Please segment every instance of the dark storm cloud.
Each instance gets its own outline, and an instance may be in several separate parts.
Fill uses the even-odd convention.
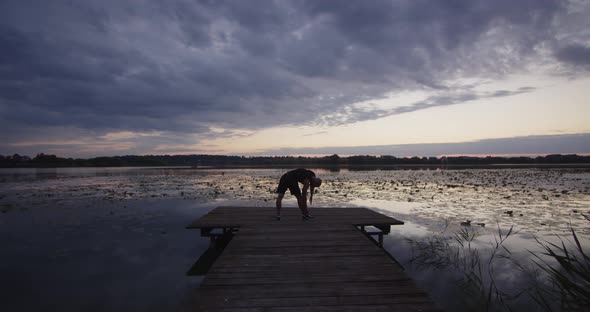
[[[525,155],[536,154],[573,153],[586,154],[590,153],[590,134],[569,134],[564,135],[525,136],[519,137],[480,140],[467,142],[451,143],[409,144],[370,146],[303,148],[285,148],[269,150],[258,153],[256,155],[328,155],[332,154],[349,155],[392,155],[400,157],[415,156],[425,157],[447,155],[491,155],[508,154]]]
[[[325,123],[334,112],[341,112],[338,122],[355,122],[437,106],[459,104],[483,96],[470,92],[433,95],[421,102],[391,111],[370,111],[355,109],[352,103],[381,98],[387,93],[404,90],[446,91],[451,80],[479,76],[499,77],[535,62],[541,46],[556,47],[555,58],[567,64],[588,64],[588,48],[575,43],[585,39],[574,21],[588,11],[588,5],[558,0],[438,1],[414,0],[384,1],[112,1],[89,2],[75,1],[6,1],[0,3],[0,127],[2,144],[29,139],[20,129],[35,128],[39,139],[53,127],[69,127],[97,135],[117,131],[161,131],[175,133],[208,134],[211,126],[239,129],[258,129],[280,125]],[[508,96],[517,92],[500,90],[483,97]],[[573,40],[561,42],[557,35],[562,35]]]
[[[573,44],[565,47],[561,49],[556,52],[556,57],[560,60],[564,62],[570,63],[574,65],[586,66],[590,66],[590,47],[586,46]]]

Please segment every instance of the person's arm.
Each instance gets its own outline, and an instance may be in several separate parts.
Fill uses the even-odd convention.
[[[314,191],[314,187],[315,186],[311,185],[310,190],[310,198],[309,200],[311,206],[313,198]]]
[[[310,186],[310,181],[309,179],[305,179],[304,181],[303,179],[303,187],[302,194],[304,198],[304,201],[308,200],[307,199],[307,192]]]

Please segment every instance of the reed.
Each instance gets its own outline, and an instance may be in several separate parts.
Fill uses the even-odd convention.
[[[479,235],[478,231],[469,226],[461,228],[458,232],[448,235],[448,220],[444,230],[421,241],[405,238],[411,247],[413,256],[410,262],[419,268],[430,268],[438,270],[452,269],[459,273],[459,277],[455,279],[455,283],[466,295],[470,302],[465,304],[490,312],[498,306],[509,309],[507,302],[522,294],[512,294],[502,290],[496,282],[496,265],[500,259],[509,259],[511,252],[504,243],[515,233],[512,227],[506,231],[499,226],[490,249],[483,253],[473,246],[473,242]]]
[[[507,240],[516,233],[512,227],[503,231],[499,225],[489,248],[474,248],[474,240],[479,236],[478,231],[470,227],[464,227],[454,233],[447,233],[448,226],[442,231],[420,241],[408,238],[404,238],[410,245],[412,252],[410,263],[419,269],[452,270],[456,273],[454,283],[465,294],[464,298],[467,311],[471,307],[485,311],[499,310],[512,312],[514,303],[525,294],[529,297],[527,301],[536,306],[532,307],[535,311],[588,311],[590,307],[590,256],[584,249],[574,229],[571,229],[572,238],[557,236],[559,244],[535,238],[537,244],[541,247],[541,251],[527,251],[531,256],[530,261],[516,258],[506,244]],[[523,284],[518,287],[514,285],[501,286],[499,274],[505,274],[507,269],[514,271]]]
[[[569,239],[558,236],[560,243],[558,244],[536,238],[537,243],[541,246],[543,251],[539,253],[529,251],[533,257],[533,261],[538,268],[546,274],[540,276],[538,285],[548,284],[550,287],[536,287],[532,289],[531,296],[545,311],[551,311],[555,310],[556,302],[559,302],[558,309],[564,311],[588,311],[590,308],[590,256],[583,248],[574,229],[570,228],[572,235],[573,242]]]

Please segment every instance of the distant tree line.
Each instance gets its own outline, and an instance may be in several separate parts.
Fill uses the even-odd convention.
[[[7,156],[0,155],[0,167],[8,168],[27,167],[112,167],[135,166],[216,166],[261,167],[284,166],[288,167],[297,166],[384,166],[407,165],[480,165],[503,164],[579,164],[583,163],[590,164],[590,156],[582,156],[574,154],[565,155],[557,154],[534,157],[499,157],[495,156],[479,157],[466,156],[446,157],[397,157],[388,155],[382,156],[361,155],[355,156],[341,157],[335,154],[330,156],[320,157],[264,156],[255,156],[251,157],[241,156],[209,155],[149,155],[139,156],[135,155],[91,158],[87,159],[75,158],[62,158],[57,156],[40,153],[33,158],[16,154]]]

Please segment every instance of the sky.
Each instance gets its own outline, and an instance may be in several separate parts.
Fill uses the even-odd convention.
[[[0,154],[54,154],[64,157],[88,157],[138,154],[317,155],[375,155],[416,156],[513,154],[590,153],[590,0],[457,0],[269,1],[265,0],[205,1],[172,0],[30,1],[0,1]]]

